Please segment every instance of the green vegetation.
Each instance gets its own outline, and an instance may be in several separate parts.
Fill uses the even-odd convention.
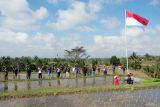
[[[135,70],[141,69],[142,59],[142,58],[138,56],[134,51],[131,56],[129,58],[129,64],[130,68],[134,69]]]
[[[110,64],[115,65],[113,66],[118,66],[120,63],[120,59],[115,56],[112,56],[110,60]]]
[[[154,78],[160,78],[160,58],[158,59],[157,59],[154,65],[148,65],[143,68],[147,75],[148,75]]]
[[[153,79],[145,80],[144,83],[149,83],[160,82],[160,79],[155,78],[151,78]]]
[[[18,91],[9,92],[9,91],[4,92],[0,92],[0,99],[3,100],[1,99],[17,98],[27,97],[44,96],[50,96],[48,95],[53,96],[63,94],[67,94],[82,93],[95,92],[112,91],[120,91],[127,90],[134,91],[134,90],[147,88],[160,87],[160,79],[159,81],[157,78],[155,82],[155,78],[154,80],[150,80],[143,82],[145,83],[131,85],[127,85],[111,86],[92,86],[76,88],[72,87],[68,88],[52,88],[54,87],[44,88],[34,89],[30,90]]]
[[[111,65],[119,66],[120,65],[125,67],[126,63],[126,59],[124,58],[119,58],[115,56],[113,56],[110,58],[90,58],[90,56],[86,54],[86,51],[83,46],[80,47],[76,47],[72,49],[68,50],[65,50],[65,58],[58,58],[58,54],[55,58],[39,58],[38,56],[30,57],[26,57],[26,56],[11,58],[10,56],[4,57],[4,56],[0,58],[0,72],[2,71],[2,67],[3,65],[7,66],[7,70],[12,73],[12,69],[14,65],[15,66],[18,68],[19,72],[25,72],[25,68],[29,66],[34,74],[35,72],[36,74],[38,66],[43,66],[43,72],[47,72],[47,68],[50,66],[54,65],[63,69],[61,71],[63,74],[65,66],[69,66],[72,71],[72,67],[76,66],[79,67],[80,73],[84,66],[87,67],[91,72],[92,67],[95,66],[98,68],[100,68],[102,70],[105,65],[108,66],[108,67],[111,72]],[[141,56],[136,54],[138,53],[133,52],[129,57],[129,70],[134,74],[135,71],[142,72],[146,73],[148,76],[155,78],[160,78],[160,59],[158,56],[154,56],[150,55],[147,53],[145,55]],[[0,77],[2,77],[1,74]]]
[[[84,60],[88,59],[89,57],[90,56],[86,54],[86,51],[83,46],[79,47],[76,47],[70,50],[65,50],[65,57],[68,59],[70,59],[73,66],[77,66],[81,67],[85,66],[85,64]]]

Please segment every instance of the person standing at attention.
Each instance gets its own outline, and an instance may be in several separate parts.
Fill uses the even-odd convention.
[[[38,67],[38,78],[41,79],[42,79],[42,67]]]
[[[92,69],[92,76],[96,76],[96,66],[93,66]]]
[[[13,79],[17,79],[18,72],[18,68],[15,66],[13,68],[13,74],[14,72]]]
[[[66,78],[69,78],[70,74],[69,76],[70,72],[70,68],[71,67],[67,66],[65,71],[66,75]]]
[[[30,79],[31,77],[31,67],[30,69],[29,64],[26,69],[26,75],[27,79]]]
[[[115,65],[113,65],[112,68],[113,75],[115,75]]]
[[[61,71],[60,67],[57,67],[57,77],[60,78]]]
[[[100,75],[100,70],[101,70],[99,66],[98,68],[98,75]]]
[[[3,66],[2,70],[4,73],[4,80],[8,80],[8,71],[6,66]]]
[[[48,68],[48,75],[51,80],[52,77],[52,67],[50,65]]]
[[[107,66],[105,66],[104,69],[104,76],[106,76],[108,71]]]

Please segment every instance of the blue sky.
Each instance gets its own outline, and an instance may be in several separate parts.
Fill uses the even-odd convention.
[[[58,53],[60,57],[64,57],[64,49],[71,49],[77,46],[82,46],[86,49],[88,54],[92,57],[110,57],[114,55],[121,57],[125,56],[124,26],[125,20],[124,11],[126,9],[138,14],[146,18],[150,21],[148,26],[144,30],[139,27],[127,27],[126,32],[127,37],[128,41],[128,53],[130,54],[134,51],[142,55],[148,53],[154,55],[160,55],[160,47],[159,43],[160,37],[159,35],[160,31],[160,0],[0,0],[0,56],[33,56],[37,55],[40,57],[55,57]]]

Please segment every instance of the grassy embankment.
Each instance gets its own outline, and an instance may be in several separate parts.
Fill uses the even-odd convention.
[[[149,88],[151,88],[160,87],[160,79],[154,79],[150,80],[146,80],[144,83],[131,85],[127,85],[111,86],[91,86],[76,88],[71,87],[69,88],[52,88],[54,87],[44,88],[35,89],[20,91],[12,91],[0,92],[0,99],[2,100],[6,100],[12,98],[24,98],[31,97],[48,96],[54,96],[64,94],[69,94],[82,93],[97,92],[114,91],[123,91],[127,90],[132,91],[140,89]]]

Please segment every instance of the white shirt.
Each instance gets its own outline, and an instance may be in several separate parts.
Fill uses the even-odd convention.
[[[42,73],[42,70],[39,66],[38,69],[38,73]]]
[[[60,68],[57,68],[57,72],[60,72]]]
[[[75,67],[73,67],[72,71],[74,72],[75,71]]]

